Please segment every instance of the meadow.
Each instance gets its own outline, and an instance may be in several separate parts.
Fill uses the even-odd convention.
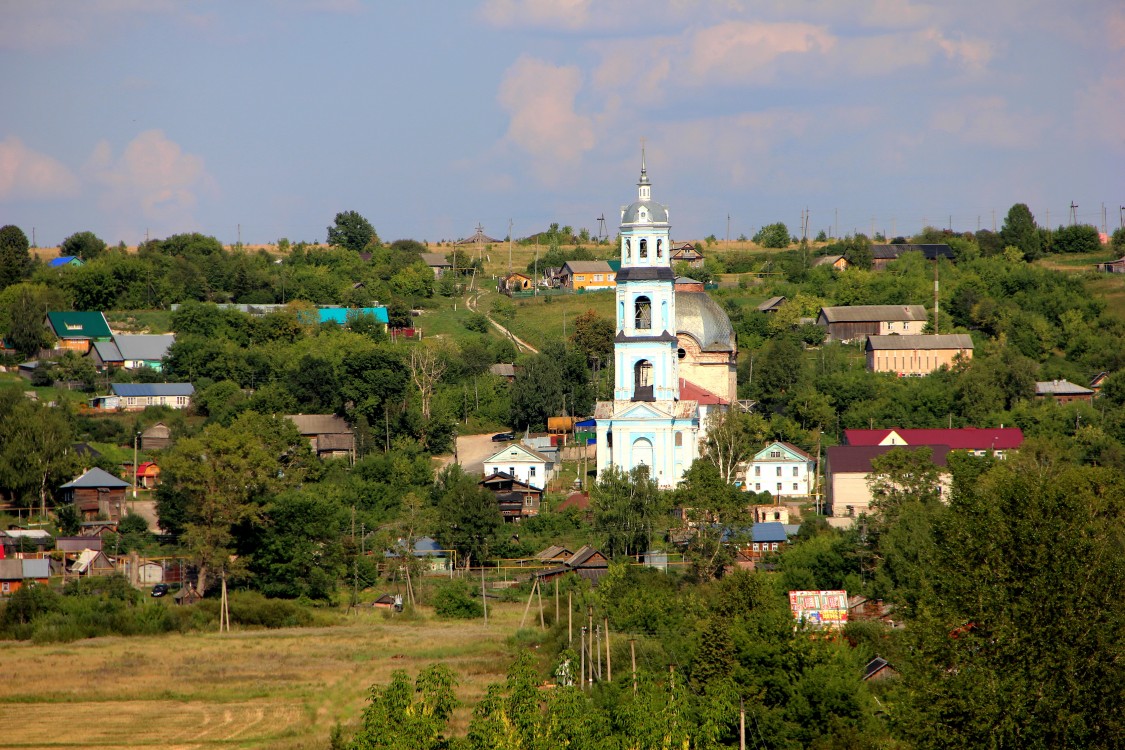
[[[2,643],[0,650],[8,675],[0,687],[0,720],[5,728],[0,746],[34,749],[76,748],[191,750],[206,747],[307,749],[328,747],[330,734],[337,721],[346,727],[358,723],[372,683],[387,683],[393,670],[404,669],[411,675],[435,661],[448,665],[458,674],[458,697],[462,702],[451,727],[456,734],[465,732],[473,707],[490,683],[502,680],[511,654],[507,639],[515,633],[522,610],[521,604],[490,603],[489,621],[437,621],[426,611],[414,619],[365,608],[357,614],[341,615],[341,624],[330,627],[100,638],[64,644]]]

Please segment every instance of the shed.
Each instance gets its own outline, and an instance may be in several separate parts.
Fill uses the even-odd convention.
[[[46,559],[0,559],[0,595],[7,596],[13,593],[28,583],[47,584],[50,576],[50,561]]]
[[[166,448],[171,444],[171,430],[164,422],[158,422],[141,432],[141,448],[144,450],[158,450]]]
[[[549,569],[535,574],[541,581],[549,581],[569,573],[575,573],[595,585],[608,569],[608,558],[592,547],[588,545],[582,547],[560,566]]]
[[[308,439],[313,452],[320,457],[348,457],[354,455],[355,445],[355,436],[351,428],[343,418],[332,414],[286,415],[294,423],[302,436]]]
[[[782,305],[786,301],[786,297],[782,296],[775,296],[766,300],[757,306],[757,311],[765,313],[775,313],[779,311]]]
[[[868,681],[872,680],[879,681],[898,676],[898,672],[886,660],[881,657],[875,657],[867,663],[864,669],[863,681]]]

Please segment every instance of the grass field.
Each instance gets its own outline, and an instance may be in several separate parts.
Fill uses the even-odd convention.
[[[422,667],[440,661],[458,674],[460,706],[453,722],[454,733],[463,734],[474,706],[490,683],[501,680],[512,655],[504,641],[515,632],[523,609],[519,604],[490,604],[490,621],[446,622],[427,617],[415,620],[385,618],[382,612],[366,609],[338,627],[100,639],[63,644],[4,643],[0,648],[7,675],[0,689],[0,720],[5,728],[0,746],[35,749],[56,748],[156,748],[178,750],[209,747],[298,749],[327,748],[330,730],[338,721],[346,726],[358,722],[372,683],[386,683],[395,669],[404,669],[413,677]]]

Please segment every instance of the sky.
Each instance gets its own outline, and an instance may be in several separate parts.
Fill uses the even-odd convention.
[[[809,232],[911,234],[926,224],[964,230],[999,227],[1012,203],[1028,203],[1040,224],[1069,223],[1072,203],[1081,222],[1117,228],[1125,201],[1125,5],[1118,0],[848,0],[410,0],[239,0],[0,0],[0,224],[17,224],[40,246],[53,246],[77,231],[91,231],[112,244],[197,230],[226,242],[322,241],[337,212],[355,210],[371,221],[382,239],[446,240],[470,236],[478,224],[492,237],[528,236],[555,222],[598,233],[600,216],[615,235],[621,207],[635,199],[643,139],[654,199],[669,206],[674,240],[750,235],[763,224],[783,220],[796,235],[807,210]]]

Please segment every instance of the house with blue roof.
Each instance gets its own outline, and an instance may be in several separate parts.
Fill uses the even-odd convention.
[[[50,260],[47,264],[49,268],[79,267],[84,265],[86,263],[82,259],[76,256],[61,256]]]
[[[335,322],[342,326],[346,326],[350,320],[360,315],[370,315],[374,317],[377,323],[387,326],[389,322],[388,310],[384,305],[374,307],[357,308],[339,307],[322,307],[317,309],[319,323]]]
[[[167,406],[174,409],[187,409],[190,405],[195,388],[189,383],[134,383],[126,384],[116,383],[110,385],[111,394],[102,396],[98,396],[90,400],[90,406],[95,409],[107,410],[140,411],[150,406]]]

